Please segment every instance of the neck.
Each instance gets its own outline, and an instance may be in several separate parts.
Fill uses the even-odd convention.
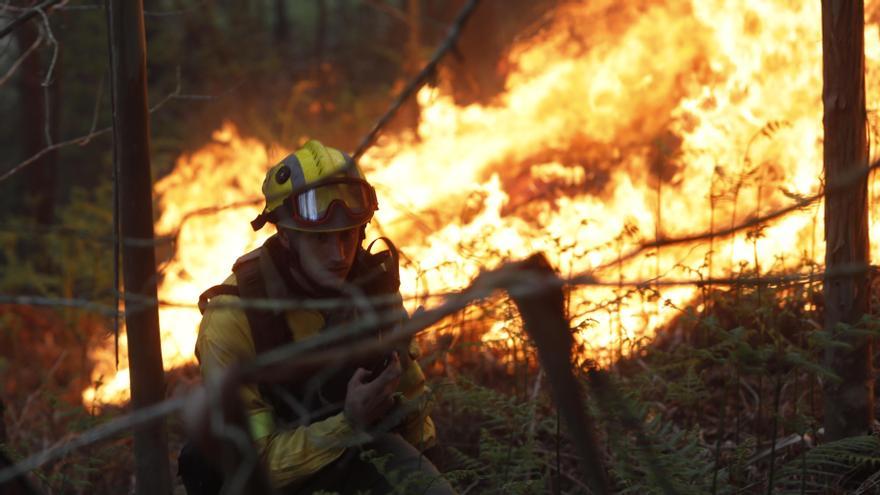
[[[329,289],[318,285],[307,276],[303,271],[301,266],[297,261],[296,266],[288,263],[288,272],[296,284],[298,286],[311,296],[317,297],[326,296],[328,295]]]

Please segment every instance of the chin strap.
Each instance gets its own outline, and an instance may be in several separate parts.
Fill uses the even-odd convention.
[[[268,216],[264,213],[260,213],[255,219],[250,222],[251,227],[255,231],[259,231],[269,220]]]

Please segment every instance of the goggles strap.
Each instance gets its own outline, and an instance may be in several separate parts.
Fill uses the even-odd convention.
[[[260,213],[255,219],[250,222],[251,227],[255,231],[259,231],[269,220],[268,216],[264,213]]]

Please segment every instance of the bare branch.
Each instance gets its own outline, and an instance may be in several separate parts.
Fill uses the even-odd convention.
[[[48,69],[42,83],[44,104],[44,134],[45,142],[49,145],[53,144],[52,127],[52,108],[50,92],[50,87],[53,77],[59,54],[59,44],[51,28],[47,14],[41,9],[36,10],[41,17],[43,22],[43,27],[52,49],[52,55]],[[63,0],[61,5],[65,4],[67,0]]]
[[[100,111],[100,107],[103,94],[105,77],[102,75],[101,79],[99,80],[93,113],[93,118],[92,123],[90,127],[89,134],[90,135],[95,132],[98,122]],[[84,146],[90,142],[91,138],[88,137],[80,142],[80,146]]]
[[[24,459],[9,467],[0,470],[0,484],[38,468],[47,463],[65,456],[83,447],[108,439],[125,432],[136,426],[165,417],[182,409],[186,402],[186,397],[175,397],[140,409],[135,412],[121,416],[101,425],[86,431],[68,441],[60,443]]]
[[[361,0],[361,3],[365,4],[375,9],[388,15],[396,20],[408,25],[410,22],[406,14],[400,9],[381,0]]]
[[[42,32],[31,46],[25,50],[13,64],[4,76],[0,77],[0,86],[6,83],[11,76],[15,73],[27,57],[42,44],[43,40]]]
[[[6,304],[26,306],[65,307],[82,309],[109,316],[113,316],[118,312],[110,306],[83,299],[46,297],[40,296],[16,295],[10,295],[0,294],[0,304]]]
[[[44,148],[30,157],[16,165],[0,176],[0,182],[2,182],[20,171],[29,165],[37,161],[43,156],[55,150],[71,145],[89,141],[95,137],[105,134],[112,131],[112,127],[105,127],[105,128],[89,133],[85,135],[63,141],[57,142]]]
[[[806,207],[824,198],[826,194],[843,190],[853,184],[865,179],[871,172],[880,167],[880,159],[869,167],[861,169],[852,174],[835,184],[829,184],[817,193],[806,197],[788,206],[776,210],[767,214],[753,217],[748,220],[724,229],[717,230],[713,232],[696,234],[678,237],[659,237],[653,241],[643,243],[633,250],[611,261],[594,268],[592,272],[600,272],[608,268],[612,268],[625,261],[632,259],[647,250],[673,245],[686,244],[717,239],[725,238],[743,231],[765,224],[770,221],[784,216],[792,212]]]
[[[632,287],[636,290],[652,287],[703,286],[767,286],[801,284],[816,282],[828,277],[843,276],[862,273],[871,268],[865,265],[846,265],[831,271],[773,276],[662,280],[653,278],[642,280],[601,281],[590,275],[579,275],[568,279],[554,277],[542,278],[534,276],[522,279],[519,283],[505,285],[506,290],[517,295],[525,295],[555,287]],[[331,310],[351,305],[351,298],[336,298],[306,299],[289,300],[285,299],[229,299],[221,301],[213,301],[208,305],[212,308],[260,309],[265,310],[294,310],[298,309]],[[112,306],[85,299],[21,295],[0,294],[0,304],[28,306],[61,307],[77,308],[109,316],[123,315]],[[192,302],[172,301],[147,298],[132,298],[133,303],[126,308],[126,312],[134,312],[155,306],[179,308],[197,308],[199,304]],[[362,302],[379,305],[395,302],[397,295],[364,297]],[[473,290],[473,285],[463,291],[447,292],[427,294],[431,298],[457,298]],[[584,315],[606,308],[609,304],[600,304],[580,314]],[[401,297],[405,301],[423,299],[426,295]],[[489,296],[478,291],[480,297],[474,296],[472,300]],[[502,267],[495,271],[504,271]]]
[[[0,176],[0,183],[8,179],[23,169],[37,161],[46,154],[58,149],[75,144],[81,146],[88,143],[94,138],[112,131],[112,125],[98,130],[90,132],[82,136],[51,144],[23,161],[15,165]],[[227,93],[216,96],[208,95],[195,95],[191,94],[181,95],[180,79],[174,91],[170,93],[157,103],[150,108],[150,113],[156,112],[169,101],[175,99],[202,99],[217,98]],[[232,91],[242,84],[238,83],[232,88],[228,92]]]
[[[491,296],[496,290],[503,288],[513,297],[528,297],[569,282],[555,277],[543,277],[520,270],[516,263],[509,263],[495,270],[481,274],[463,291],[449,295],[436,308],[416,313],[407,321],[389,333],[385,339],[355,346],[349,345],[319,352],[317,351],[371,331],[375,326],[389,323],[392,319],[386,315],[381,315],[372,321],[360,320],[326,329],[310,339],[294,342],[260,355],[240,368],[242,378],[248,380],[272,378],[278,370],[295,371],[301,367],[314,366],[316,358],[324,363],[347,359],[365,352],[374,352],[387,346],[387,342],[402,341],[460,311],[474,302]],[[77,449],[117,435],[135,426],[166,416],[182,409],[188,397],[175,397],[115,419],[105,424],[84,432],[67,443],[58,445],[31,456],[13,466],[0,470],[0,483],[37,468],[46,463],[64,456]],[[99,310],[109,308],[92,302],[20,296],[0,296],[0,302],[54,305],[60,302],[67,306]],[[761,283],[767,283],[769,279],[764,278]],[[284,301],[288,305],[294,301]]]
[[[434,73],[440,61],[454,48],[464,26],[471,16],[480,0],[470,0],[459,12],[449,30],[446,39],[437,49],[429,61],[415,77],[410,80],[388,109],[378,120],[374,126],[362,140],[352,155],[353,160],[357,161],[373,144],[382,130],[393,118],[402,105],[420,89]]]
[[[22,14],[0,30],[0,39],[4,38],[20,25],[37,15],[44,15],[46,9],[51,9],[56,4],[57,4],[63,0],[47,0],[36,6],[29,8]]]

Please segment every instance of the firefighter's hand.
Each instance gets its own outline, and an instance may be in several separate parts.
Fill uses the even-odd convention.
[[[368,381],[371,374],[368,370],[361,368],[355,371],[347,386],[344,408],[345,417],[357,428],[368,427],[384,416],[394,404],[393,395],[396,390],[402,373],[402,369],[399,357],[395,351],[389,365],[376,377]]]

